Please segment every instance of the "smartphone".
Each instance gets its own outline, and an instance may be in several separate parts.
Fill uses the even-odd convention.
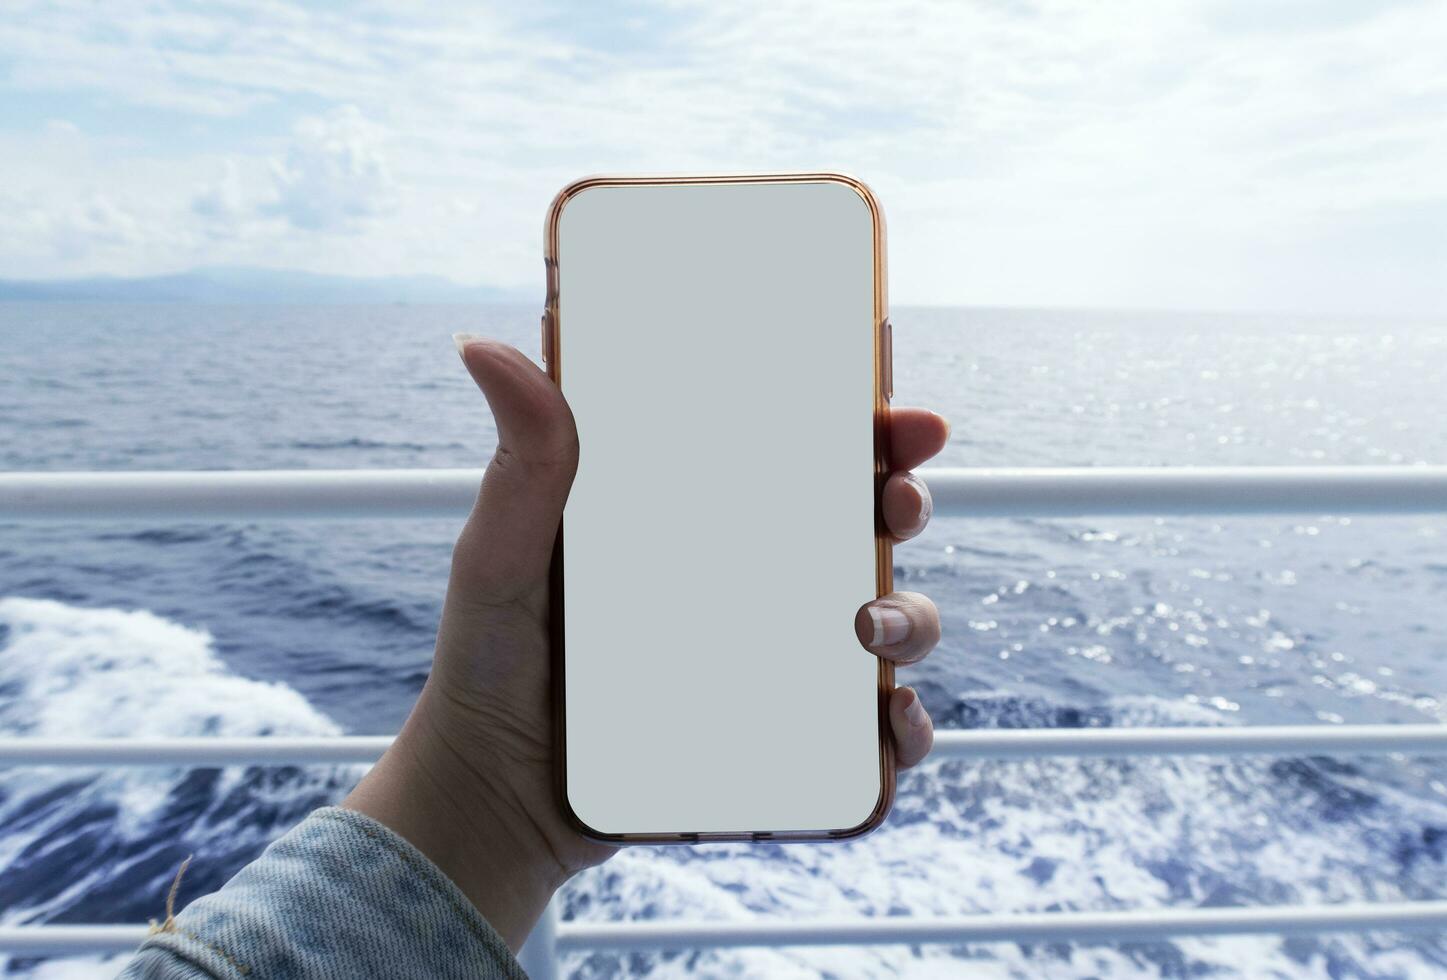
[[[560,191],[547,214],[543,356],[571,406],[580,436],[580,463],[553,554],[550,611],[558,793],[566,816],[589,838],[614,843],[848,839],[880,825],[893,802],[895,775],[887,712],[893,667],[862,648],[852,626],[858,606],[892,590],[892,554],[877,505],[886,471],[891,363],[883,214],[866,185],[837,173],[589,178]]]

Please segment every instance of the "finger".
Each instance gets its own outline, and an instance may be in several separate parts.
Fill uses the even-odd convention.
[[[886,527],[896,540],[905,541],[919,534],[926,527],[932,512],[932,499],[925,483],[912,473],[893,473],[886,482],[882,494],[882,511]]]
[[[889,704],[889,717],[895,741],[896,766],[900,769],[907,769],[917,764],[927,756],[933,746],[933,727],[932,722],[917,693],[911,688],[904,687],[893,690]]]
[[[898,471],[912,470],[939,453],[947,443],[951,431],[949,422],[938,414],[923,408],[902,407],[890,409],[890,469]]]
[[[856,614],[855,629],[861,644],[872,653],[897,664],[911,664],[923,659],[939,642],[940,626],[938,610],[930,599],[922,594],[907,592],[895,592],[865,604]]]
[[[484,395],[496,421],[499,445],[485,472],[479,495],[455,548],[449,594],[470,602],[499,605],[539,588],[546,580],[557,529],[578,462],[578,440],[572,414],[560,390],[539,368],[513,347],[488,339],[459,334],[454,338],[465,366]]]

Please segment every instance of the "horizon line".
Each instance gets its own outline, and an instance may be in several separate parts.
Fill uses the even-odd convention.
[[[225,305],[341,305],[529,305],[542,302],[542,287],[461,282],[439,273],[407,272],[373,275],[321,272],[298,268],[215,265],[136,275],[103,273],[43,278],[0,277],[0,303],[111,303]],[[376,286],[408,280],[424,280],[446,290],[494,292],[497,297],[484,299],[398,298],[367,297],[351,302],[344,299],[209,299],[193,297],[168,297],[4,296],[3,289],[22,287],[57,289],[101,282],[118,286],[221,273],[236,273],[283,277],[299,277]],[[892,309],[983,310],[1146,315],[1267,316],[1325,319],[1375,318],[1379,319],[1447,321],[1447,310],[1331,310],[1284,307],[1167,307],[1152,305],[1107,305],[1096,303],[1027,303],[974,300],[953,302],[903,300],[891,300]],[[537,299],[525,295],[536,288]]]

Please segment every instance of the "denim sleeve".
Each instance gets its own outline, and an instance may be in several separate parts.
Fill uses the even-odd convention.
[[[396,978],[527,978],[506,945],[452,881],[410,844],[377,822],[350,810],[321,808],[273,844],[218,891],[195,900],[146,941],[120,977],[183,980],[262,978],[268,980]]]

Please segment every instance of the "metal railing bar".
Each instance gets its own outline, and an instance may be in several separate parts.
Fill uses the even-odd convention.
[[[1273,906],[1081,912],[983,914],[952,917],[887,917],[821,920],[700,922],[694,921],[562,922],[555,928],[554,947],[558,952],[840,945],[937,944],[1066,941],[1135,941],[1176,937],[1245,934],[1294,935],[1341,931],[1447,929],[1447,901],[1425,901],[1304,906]],[[146,926],[70,925],[0,926],[0,948],[19,955],[72,955],[123,952],[136,948],[147,936]]]
[[[459,518],[465,515],[478,491],[482,469],[359,469],[351,470],[283,470],[0,473],[0,521],[141,521],[160,522],[284,519],[346,519]]]
[[[940,469],[923,473],[938,513],[975,517],[1058,517],[1115,515],[1209,515],[1299,513],[1426,513],[1447,511],[1447,466],[1357,466],[1347,467],[1173,467],[984,469]]]
[[[150,928],[145,925],[25,925],[21,926],[0,926],[0,950],[19,956],[74,956],[132,952],[146,939]]]
[[[1288,935],[1336,931],[1441,929],[1447,926],[1447,901],[1311,906],[1139,910],[1107,912],[1010,913],[947,917],[890,917],[822,921],[690,923],[680,922],[560,923],[555,945],[560,952],[588,950],[645,950],[755,946],[848,945],[1053,941],[1118,941],[1190,936],[1266,933]]]
[[[982,518],[1117,515],[1426,513],[1447,511],[1447,466],[1152,468],[927,469],[920,472],[932,491],[936,514]],[[305,470],[0,473],[0,523],[43,521],[140,521],[170,523],[188,521],[461,518],[473,502],[482,473],[479,469]]]
[[[1351,756],[1447,753],[1447,724],[1412,724],[1324,725],[1270,726],[1008,729],[937,730],[931,757],[979,758],[1098,757],[1205,755],[1330,755]]]
[[[201,737],[145,738],[49,739],[18,737],[0,739],[0,766],[63,766],[86,767],[130,766],[203,766],[252,765],[281,766],[319,764],[375,763],[393,740],[391,736],[338,736],[307,738],[281,737]]]
[[[1207,755],[1326,755],[1447,754],[1447,725],[1429,724],[1341,725],[937,730],[932,758],[1020,759],[1024,758]],[[271,737],[224,738],[199,736],[170,738],[47,739],[22,737],[0,738],[0,766],[192,766],[374,763],[391,742],[391,736]]]

